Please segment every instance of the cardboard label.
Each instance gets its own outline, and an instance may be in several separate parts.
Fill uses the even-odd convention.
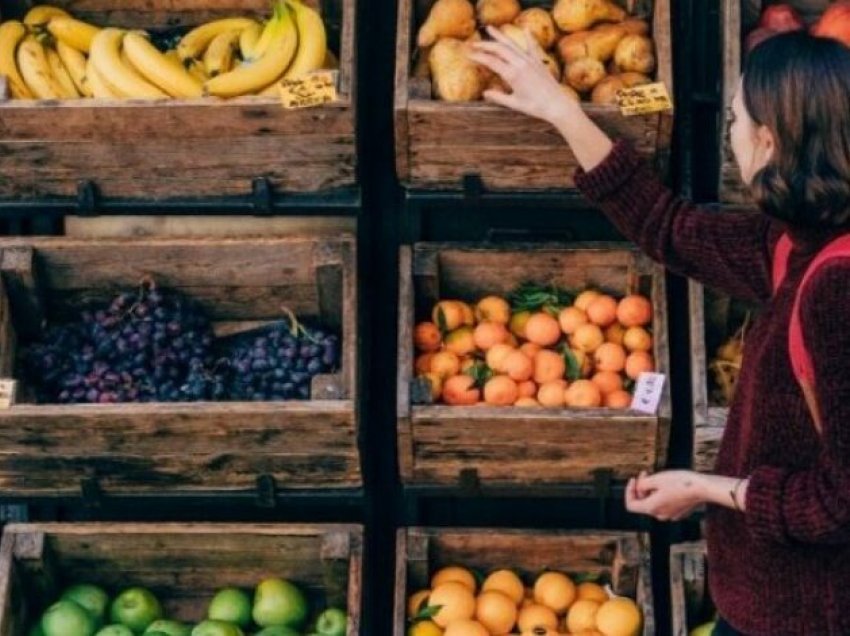
[[[15,402],[16,397],[17,383],[15,380],[8,379],[0,380],[0,409],[9,409]]]
[[[672,110],[673,104],[664,82],[658,82],[619,90],[617,94],[617,102],[622,114],[626,116],[644,115]]]
[[[630,409],[652,415],[656,414],[659,407],[666,378],[665,374],[657,373],[644,372],[639,375],[634,391],[632,403]]]
[[[337,88],[339,71],[331,70],[319,71],[295,78],[281,79],[278,85],[283,107],[287,109],[296,109],[313,107],[337,101],[338,97]]]

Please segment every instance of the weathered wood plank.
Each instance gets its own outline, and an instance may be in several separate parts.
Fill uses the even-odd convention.
[[[34,337],[40,333],[45,319],[43,295],[33,251],[31,247],[4,248],[0,254],[0,268],[14,319],[14,326],[17,333],[24,337]]]
[[[704,542],[672,545],[670,555],[670,575],[673,636],[688,636],[690,630],[707,617],[703,614],[707,608],[707,584],[705,566],[705,555],[706,547]]]
[[[0,379],[7,379],[12,378],[16,359],[17,337],[15,332],[9,299],[4,281],[0,277]]]

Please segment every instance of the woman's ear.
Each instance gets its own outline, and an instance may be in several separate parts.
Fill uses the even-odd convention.
[[[774,153],[776,143],[775,142],[774,136],[767,126],[762,125],[758,127],[756,134],[756,139],[758,151],[765,163],[770,161]]]

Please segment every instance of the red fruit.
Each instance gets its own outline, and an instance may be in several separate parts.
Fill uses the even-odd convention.
[[[744,46],[745,52],[748,54],[754,50],[758,45],[770,38],[779,34],[780,32],[775,30],[763,27],[758,27],[749,33],[745,41]]]
[[[850,1],[846,0],[841,0],[831,4],[824,13],[820,19],[812,29],[811,33],[816,36],[835,39],[850,47]]]
[[[776,4],[767,7],[763,12],[758,26],[773,30],[777,32],[785,32],[801,30],[805,27],[804,21],[798,12],[790,4]]]

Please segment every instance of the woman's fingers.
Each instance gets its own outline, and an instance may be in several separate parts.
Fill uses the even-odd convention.
[[[497,90],[488,90],[483,93],[484,99],[489,102],[494,103],[509,108],[515,109],[515,110],[519,109],[519,105],[516,99],[513,95]]]
[[[469,55],[469,59],[481,65],[486,67],[495,73],[506,79],[512,75],[512,67],[510,66],[501,59],[499,57],[482,52],[474,52]]]
[[[505,63],[516,66],[521,64],[524,60],[515,50],[509,48],[501,43],[489,41],[473,42],[473,50],[477,53],[483,52],[499,58]]]
[[[517,53],[524,54],[524,53],[514,40],[505,35],[500,29],[489,25],[486,30],[488,35],[495,41],[504,45]]]

